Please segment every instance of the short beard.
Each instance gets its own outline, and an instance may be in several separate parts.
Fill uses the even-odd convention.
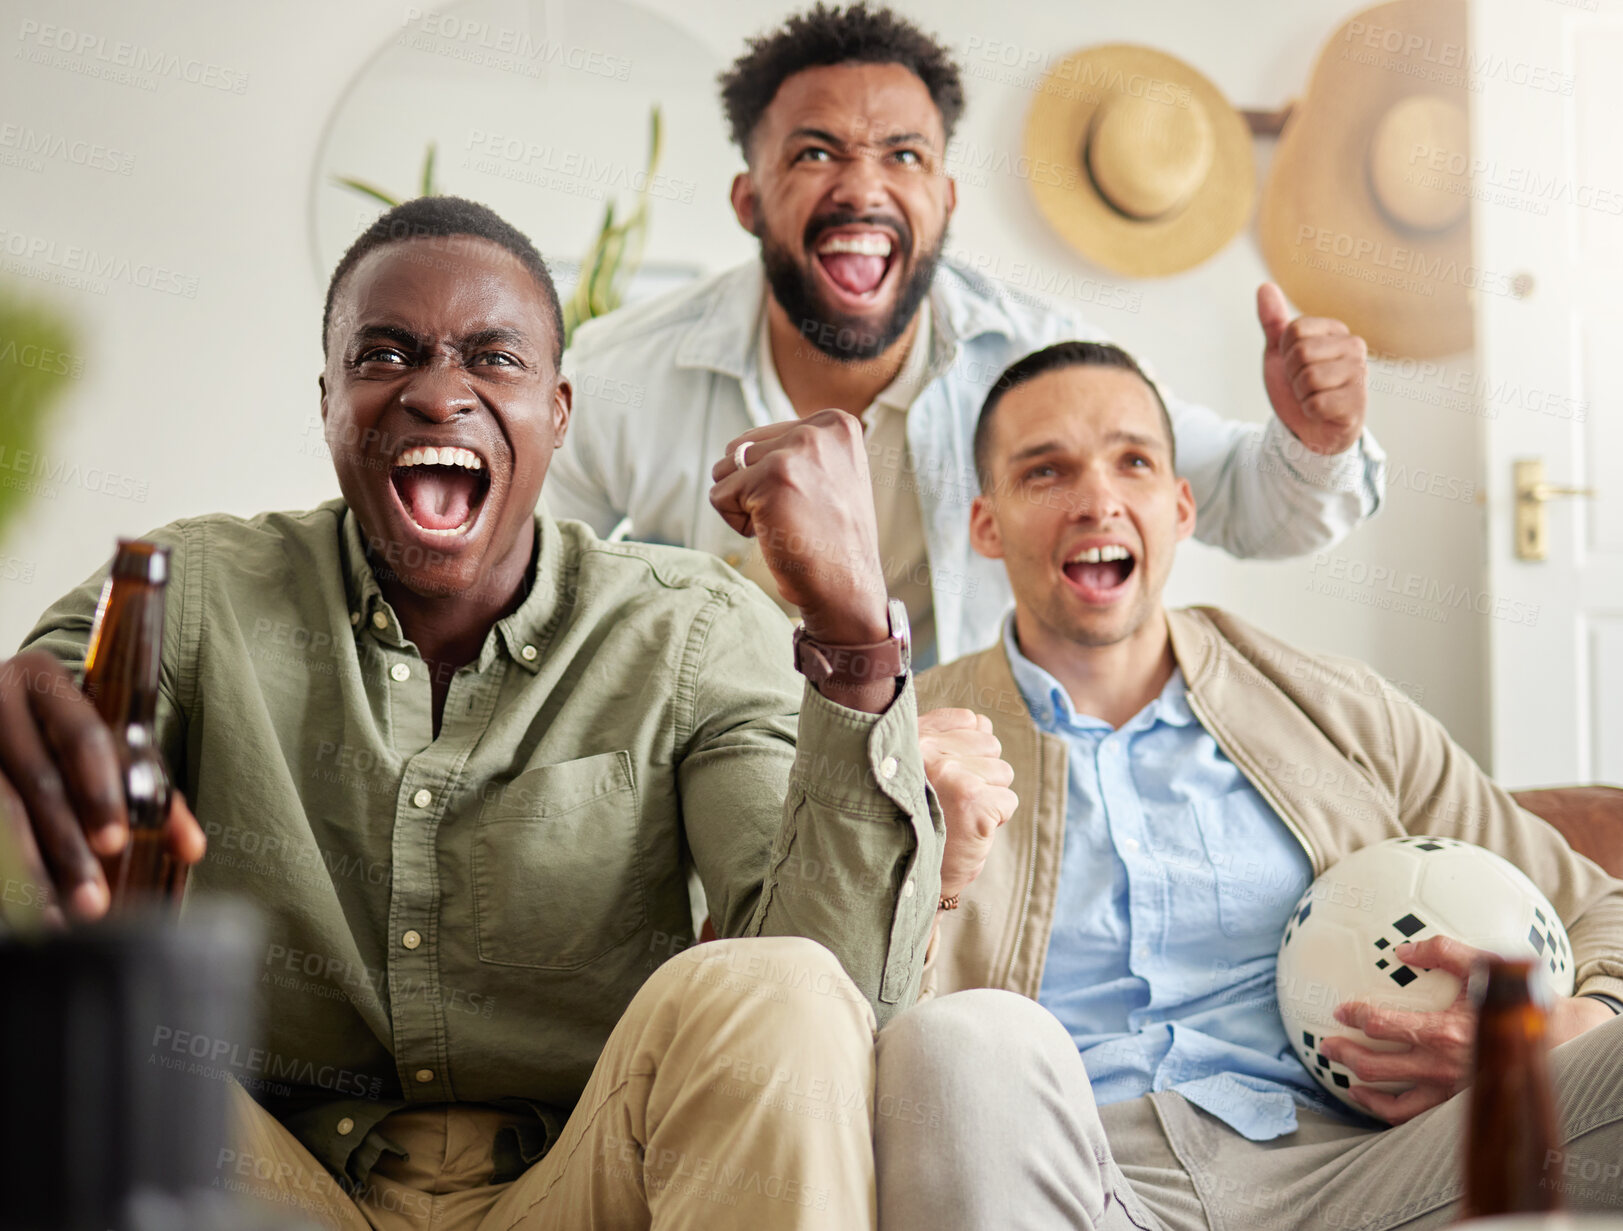
[[[760,234],[761,260],[773,296],[802,336],[826,356],[838,362],[852,363],[872,359],[887,351],[908,329],[930,287],[945,239],[945,230],[933,249],[921,254],[898,293],[892,309],[876,331],[866,319],[837,311],[819,302],[812,275],[797,262],[794,256],[764,233]]]

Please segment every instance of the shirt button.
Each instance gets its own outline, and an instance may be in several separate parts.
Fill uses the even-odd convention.
[[[902,896],[905,898],[911,898],[914,894],[916,890],[915,883],[912,879],[908,879],[902,887]]]
[[[390,674],[393,679],[398,682],[403,682],[409,679],[411,674],[410,667],[403,663],[395,663],[390,670]]]
[[[344,1117],[337,1122],[336,1130],[340,1136],[347,1136],[352,1132],[355,1126],[353,1119],[348,1117]]]
[[[427,1084],[434,1080],[435,1075],[432,1069],[423,1068],[416,1071],[414,1075],[416,1081],[420,1084]]]
[[[412,797],[412,801],[415,806],[419,808],[427,808],[432,801],[432,795],[430,791],[425,788],[417,790]]]
[[[419,947],[422,941],[420,933],[415,930],[408,930],[403,934],[401,942],[406,949],[410,950],[414,950]]]
[[[530,662],[535,660],[538,655],[538,651],[534,645],[526,644],[520,649],[520,655],[525,661]]]
[[[349,618],[352,627],[358,626],[362,617],[359,612],[351,612]]]
[[[1140,844],[1136,839],[1130,837],[1123,839],[1123,846],[1129,851],[1138,851]]]
[[[880,775],[887,780],[894,778],[898,770],[899,764],[897,759],[893,756],[887,756],[881,762],[879,768]]]
[[[740,564],[742,560],[742,556],[736,552],[729,552],[724,557],[724,561],[729,567],[737,568]]]
[[[388,626],[388,617],[383,611],[379,610],[374,612],[372,616],[373,627],[380,631],[385,630]]]

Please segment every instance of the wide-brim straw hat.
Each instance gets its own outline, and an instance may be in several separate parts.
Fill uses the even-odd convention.
[[[1470,292],[1482,279],[1472,263],[1467,97],[1468,53],[1465,0],[1398,0],[1359,13],[1340,28],[1320,54],[1307,91],[1286,122],[1264,190],[1258,216],[1259,243],[1271,275],[1303,312],[1342,319],[1376,351],[1421,358],[1467,350],[1474,343]]]
[[[1028,181],[1038,207],[1061,237],[1089,260],[1121,274],[1144,277],[1169,275],[1195,266],[1225,246],[1246,223],[1253,203],[1255,177],[1251,134],[1245,121],[1208,79],[1182,60],[1152,48],[1125,43],[1086,47],[1063,59],[1044,77],[1027,117],[1024,147],[1030,170]]]

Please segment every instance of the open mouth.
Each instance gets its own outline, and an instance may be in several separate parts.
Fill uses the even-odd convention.
[[[1075,550],[1062,566],[1064,574],[1074,590],[1087,602],[1098,604],[1109,603],[1121,595],[1136,568],[1136,559],[1128,548],[1120,544],[1103,544]]]
[[[389,477],[407,518],[425,535],[447,539],[465,536],[476,521],[490,488],[490,472],[480,456],[468,448],[453,447],[412,446],[401,451],[394,461]]]
[[[877,295],[900,255],[891,237],[882,231],[828,232],[816,245],[815,256],[828,281],[841,296],[859,302],[871,302]]]

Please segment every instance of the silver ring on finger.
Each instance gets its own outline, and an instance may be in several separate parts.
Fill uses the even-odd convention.
[[[747,467],[747,450],[753,442],[746,441],[739,444],[733,452],[732,459],[736,470],[741,470]]]

